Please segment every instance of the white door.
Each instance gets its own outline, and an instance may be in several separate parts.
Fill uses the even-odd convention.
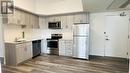
[[[105,56],[116,57],[127,58],[128,46],[127,47],[128,41],[128,31],[129,17],[127,16],[118,16],[114,15],[116,16],[106,16],[106,27],[105,42]]]

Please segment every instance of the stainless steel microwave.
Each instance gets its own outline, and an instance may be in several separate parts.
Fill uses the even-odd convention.
[[[48,28],[51,29],[61,29],[61,21],[57,21],[59,22],[48,22]]]

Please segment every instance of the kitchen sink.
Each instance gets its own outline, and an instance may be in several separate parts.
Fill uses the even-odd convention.
[[[25,41],[27,40],[19,40],[14,42],[18,43],[27,42]]]

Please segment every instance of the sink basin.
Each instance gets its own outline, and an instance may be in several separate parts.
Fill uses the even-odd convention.
[[[22,41],[14,41],[17,42],[24,42]]]
[[[14,41],[18,43],[26,42],[26,40],[17,40],[19,41]]]

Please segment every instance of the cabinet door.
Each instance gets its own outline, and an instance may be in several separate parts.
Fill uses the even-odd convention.
[[[26,22],[26,18],[27,20],[26,16],[26,12],[22,11],[20,11],[20,15],[21,13],[20,18],[20,22],[21,20],[20,25],[27,25]]]
[[[33,26],[34,24],[34,16],[31,14],[29,14],[29,18],[30,24],[31,25]]]
[[[61,16],[55,16],[54,19],[55,22],[60,21],[61,21]]]
[[[16,25],[17,23],[17,26],[19,21],[20,23],[20,16],[19,11],[15,9],[14,14],[13,15],[9,15],[8,20],[8,24],[15,24]]]
[[[14,22],[15,24],[20,25],[22,24],[21,15],[21,11],[19,10],[15,10],[14,18]]]
[[[25,57],[25,60],[27,60],[31,58],[32,58],[32,42],[27,42],[26,45],[26,47],[24,51],[25,51],[25,55],[24,53]]]
[[[9,13],[8,18],[4,18],[4,24],[13,24],[15,19],[14,18],[14,14],[10,14]]]
[[[67,20],[66,29],[69,29],[67,30],[72,31],[73,23],[74,25],[73,19],[73,15],[69,15],[67,16]]]
[[[44,17],[39,17],[39,27],[42,29],[47,29],[48,24],[47,26],[46,22],[46,18]]]
[[[51,16],[53,17],[49,17],[47,18],[48,22],[54,22],[61,21],[61,16]]]
[[[59,43],[59,55],[64,56],[65,56],[65,41],[64,40],[60,40]]]
[[[55,17],[47,17],[47,21],[50,22],[55,22]]]
[[[3,23],[6,24],[15,24],[16,26],[17,22],[17,17],[15,17],[19,14],[17,14],[17,10],[14,10],[14,14],[3,15],[8,18],[3,18]]]
[[[25,13],[25,20],[26,28],[32,28],[34,26],[30,23],[32,23],[31,20],[31,14],[27,13]]]
[[[25,57],[24,52],[25,45],[23,44],[17,44],[16,47],[16,55],[17,57],[16,58],[17,62],[16,60],[17,64],[18,64],[24,61],[24,55]]]
[[[37,29],[40,28],[39,25],[39,17],[34,15],[34,21],[33,28]]]
[[[67,29],[68,25],[67,27],[67,16],[62,16],[61,19],[62,29]]]
[[[67,56],[68,56],[72,57],[73,45],[72,41],[70,40],[66,40],[65,45],[65,47],[66,51],[65,49],[66,55]]]
[[[87,13],[82,13],[80,14],[75,14],[74,17],[74,23],[88,23],[88,18],[89,20],[88,15]]]

